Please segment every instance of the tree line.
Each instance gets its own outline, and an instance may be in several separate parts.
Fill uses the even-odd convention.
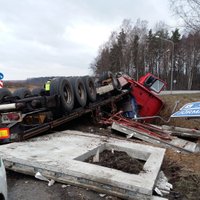
[[[171,85],[173,90],[186,89],[191,90],[200,89],[200,20],[200,0],[178,0],[178,1],[170,0],[171,4],[171,8],[175,14],[182,18],[185,23],[187,30],[185,33],[180,33],[180,29],[176,28],[172,31],[170,31],[167,25],[163,22],[158,22],[154,30],[148,28],[148,21],[138,19],[135,24],[129,19],[124,19],[118,31],[113,31],[110,36],[109,40],[99,48],[98,54],[90,66],[93,72],[97,75],[107,71],[112,71],[113,73],[121,71],[126,73],[133,77],[136,81],[141,76],[149,72],[168,82],[168,88],[169,90]],[[190,15],[187,14],[187,9],[190,8]]]

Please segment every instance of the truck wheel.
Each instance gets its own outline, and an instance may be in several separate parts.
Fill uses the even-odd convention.
[[[116,89],[118,89],[119,85],[119,82],[117,78],[113,75],[112,78],[113,87]]]
[[[102,75],[100,76],[99,81],[102,82],[103,82],[107,79],[111,79],[112,81],[112,82],[114,89],[119,89],[119,85],[120,87],[118,79],[117,80],[116,75],[115,77],[111,71],[108,71],[106,72]]]
[[[5,97],[11,97],[12,95],[12,94],[8,89],[4,88],[0,88],[0,103],[3,103]]]
[[[73,109],[74,105],[74,93],[73,88],[71,82],[72,81],[68,78],[67,78],[61,77],[63,78],[56,78],[52,79],[50,87],[50,94],[51,96],[55,95],[59,95],[61,99],[61,105],[65,112],[69,112]]]
[[[113,84],[115,89],[117,89],[119,91],[123,90],[122,89],[122,87],[117,77],[115,77],[115,84]]]
[[[108,72],[104,72],[100,75],[99,80],[100,81],[104,81],[105,80],[113,77],[113,75],[111,71],[106,71]]]
[[[29,89],[25,88],[20,88],[18,89],[13,92],[13,96],[18,97],[16,98],[22,99],[28,97],[30,94],[31,96],[31,93]]]
[[[45,92],[44,88],[35,88],[31,91],[32,95],[42,96],[41,95]]]
[[[88,99],[93,102],[96,101],[96,90],[95,83],[92,77],[86,76],[84,77],[83,78],[83,79],[85,86],[87,94]]]
[[[84,107],[86,105],[87,101],[87,95],[85,86],[83,81],[82,78],[78,77],[73,77],[72,80],[74,92],[77,102],[81,107]]]

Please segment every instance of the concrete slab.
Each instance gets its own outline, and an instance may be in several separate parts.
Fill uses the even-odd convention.
[[[60,182],[82,186],[95,190],[124,198],[145,199],[151,199],[153,188],[161,166],[165,151],[165,149],[158,148],[146,145],[138,144],[122,140],[74,131],[63,131],[65,132],[56,133],[29,141],[4,145],[0,146],[0,155],[5,161],[6,168],[20,172],[32,175],[39,171],[45,176]],[[111,150],[125,151],[130,156],[134,158],[140,159],[145,161],[143,169],[139,174],[130,174],[117,170],[84,162],[83,161],[91,156],[96,154],[97,151],[101,152],[106,149]]]

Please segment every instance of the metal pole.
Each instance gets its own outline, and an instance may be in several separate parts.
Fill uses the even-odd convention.
[[[171,56],[172,56],[171,61],[171,77],[170,88],[170,92],[172,95],[173,87],[173,78],[174,64],[174,42],[171,40],[166,39],[159,36],[155,36],[155,37],[160,39],[171,43],[172,45],[172,49],[171,53],[172,51]]]
[[[170,89],[172,95],[173,85],[173,78],[174,64],[174,42],[170,41],[172,45],[172,59],[171,72],[171,84]]]

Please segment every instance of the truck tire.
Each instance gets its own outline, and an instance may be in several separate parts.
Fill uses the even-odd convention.
[[[45,92],[44,88],[34,88],[31,92],[31,94],[36,96],[40,96]]]
[[[104,72],[100,75],[99,80],[100,81],[102,81],[113,77],[113,73],[110,71],[106,71],[108,72]]]
[[[21,88],[17,89],[13,92],[13,96],[17,97],[18,99],[22,99],[27,97],[31,95],[31,93],[29,89],[25,88]]]
[[[86,90],[85,85],[81,77],[73,77],[72,80],[74,92],[76,100],[76,102],[77,102],[79,106],[84,107],[86,105],[87,101],[87,94]]]
[[[97,96],[95,83],[92,77],[86,76],[83,77],[83,82],[84,82],[87,94],[88,100],[92,102],[95,102],[96,100],[96,96]]]
[[[119,91],[123,90],[122,89],[122,87],[117,77],[114,79],[116,79],[116,83],[115,88],[116,89]]]
[[[108,72],[109,79],[110,77],[112,80],[112,82],[114,89],[121,90],[121,86],[116,76],[116,74],[115,76],[112,72]]]
[[[120,89],[120,85],[118,80],[114,74],[110,71],[105,72],[103,75],[100,76],[99,81],[101,82],[107,79],[111,79],[112,81],[112,82],[114,89]]]
[[[0,88],[0,103],[3,103],[4,102],[4,98],[7,97],[11,97],[12,95],[12,94],[8,89],[4,88]]]
[[[112,80],[113,85],[115,89],[119,89],[119,82],[117,78],[113,75]]]
[[[65,112],[69,112],[73,109],[74,105],[74,93],[70,78],[60,77],[62,78],[55,78],[51,80],[50,90],[50,94],[51,96],[55,95],[59,95],[60,97],[61,103],[61,107],[64,111]]]

